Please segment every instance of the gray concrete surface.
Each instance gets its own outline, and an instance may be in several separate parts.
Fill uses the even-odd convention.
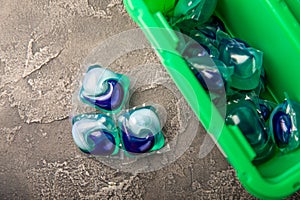
[[[174,163],[158,171],[134,175],[113,169],[94,159],[88,158],[77,149],[73,142],[71,134],[71,127],[68,117],[72,109],[72,97],[83,60],[98,43],[115,34],[137,27],[126,13],[121,0],[50,0],[46,1],[38,0],[0,0],[0,156],[0,199],[179,199],[248,199],[252,198],[242,187],[236,178],[233,170],[216,147],[205,159],[198,159],[199,146],[206,133],[201,126],[191,147]],[[115,64],[121,72],[131,66],[151,62],[158,62],[155,55],[152,51],[146,50],[131,53],[117,60]],[[133,102],[137,102],[149,97],[156,98],[171,110],[176,106],[176,99],[159,87],[153,90],[137,92],[133,97]],[[167,129],[171,130],[176,127],[176,123],[169,123]],[[297,194],[292,198],[300,198]]]

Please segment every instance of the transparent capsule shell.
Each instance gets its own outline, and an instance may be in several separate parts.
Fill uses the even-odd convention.
[[[257,111],[257,106],[254,101],[250,100],[245,99],[241,99],[233,100],[228,103],[227,110],[226,124],[231,125],[235,125],[239,127],[242,133],[245,137],[256,153],[256,157],[254,161],[257,164],[267,160],[273,156],[275,152],[275,146],[272,140],[270,131],[264,120],[262,118]]]
[[[277,106],[273,111],[271,115],[269,125],[272,132],[272,137],[274,141],[277,145],[280,151],[286,153],[292,151],[296,149],[300,146],[300,135],[299,131],[300,117],[300,104],[287,98],[286,98],[283,103]]]
[[[122,144],[122,149],[126,152],[132,154],[138,154],[147,153],[161,149],[165,143],[165,139],[162,130],[164,124],[166,119],[166,112],[162,106],[156,105],[137,107],[131,109],[124,112],[118,116],[118,126],[120,130],[120,136]]]
[[[117,113],[121,110],[123,105],[127,98],[128,94],[128,90],[130,82],[128,77],[124,75],[118,74],[111,71],[109,69],[103,68],[99,65],[94,65],[89,67],[83,79],[81,88],[79,94],[80,100],[85,103],[103,112],[108,113]]]
[[[75,143],[83,153],[99,156],[108,156],[115,155],[119,152],[120,140],[118,130],[115,124],[113,119],[109,116],[97,113],[90,113],[86,114],[81,114],[73,117],[72,122],[72,133],[73,139]]]

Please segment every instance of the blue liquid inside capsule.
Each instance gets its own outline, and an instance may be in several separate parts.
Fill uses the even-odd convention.
[[[93,155],[106,156],[115,155],[119,151],[120,140],[118,130],[112,118],[108,116],[97,113],[90,113],[86,114],[81,114],[73,117],[72,122],[72,135],[75,143],[82,152]]]
[[[118,126],[120,130],[121,139],[122,143],[122,147],[126,152],[131,153],[146,153],[154,151],[161,149],[164,145],[165,140],[163,134],[161,130],[160,120],[155,108],[151,106],[147,106],[139,108],[135,108],[132,110],[125,113],[118,117]]]
[[[280,148],[287,146],[289,143],[291,136],[292,123],[291,119],[289,115],[281,111],[279,111],[273,116],[273,120],[272,121],[273,125],[274,137],[277,144]]]
[[[154,137],[152,133],[146,131],[148,131],[149,130],[144,130],[147,132],[147,136],[143,138],[137,137],[132,135],[131,131],[123,124],[122,131],[122,138],[124,146],[126,150],[127,151],[133,153],[145,153],[150,151],[154,145]]]
[[[271,110],[268,110],[270,109],[266,106],[262,104],[259,104],[260,108],[261,115],[262,115],[264,120],[270,119],[269,118],[271,114]]]
[[[116,80],[107,80],[109,87],[106,92],[100,95],[93,97],[87,96],[83,96],[83,98],[91,104],[93,104],[103,109],[108,110],[114,110],[118,108],[119,108],[122,103],[124,96],[124,90],[121,84]]]
[[[196,74],[196,76],[197,78],[206,91],[207,90],[217,93],[221,91],[225,87],[224,82],[222,76],[218,71],[218,70],[205,69],[200,71]]]
[[[81,149],[83,152],[88,153],[93,155],[97,155],[106,156],[110,155],[114,152],[115,148],[115,140],[113,136],[109,133],[105,131],[94,131],[96,132],[92,132],[89,136],[88,134],[87,143],[93,146],[94,146],[93,150],[89,152],[87,152]]]

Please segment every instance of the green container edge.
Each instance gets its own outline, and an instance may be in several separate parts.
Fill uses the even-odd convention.
[[[290,167],[288,171],[280,174],[281,170],[275,175],[267,173],[270,169],[276,163],[298,157],[300,151],[295,152],[289,156],[276,158],[277,162],[268,162],[261,166],[255,166],[252,162],[255,156],[254,152],[239,129],[234,126],[224,126],[221,131],[213,129],[211,117],[214,116],[214,123],[224,123],[224,119],[219,115],[217,110],[211,102],[208,96],[188,67],[184,61],[178,54],[174,54],[178,39],[167,22],[163,15],[169,13],[174,6],[175,0],[164,1],[146,0],[124,0],[124,4],[127,11],[134,21],[139,24],[148,39],[160,57],[162,63],[189,104],[205,128],[216,140],[227,158],[228,162],[236,169],[237,176],[244,187],[253,195],[259,198],[266,199],[275,199],[284,198],[296,192],[300,187],[300,165]],[[280,27],[278,35],[285,36],[289,39],[280,42],[279,46],[288,41],[289,52],[295,55],[300,55],[300,42],[295,38],[295,34],[300,32],[300,28],[296,18],[288,8],[287,4],[281,2],[263,1],[256,0],[263,9],[257,13],[266,12],[265,16],[269,17],[268,21],[271,16],[275,18],[270,25],[265,27],[266,31],[274,23]],[[228,10],[236,8],[247,7],[258,9],[257,4],[238,0],[220,0],[216,14],[224,20],[226,26],[231,34],[245,40],[254,46],[264,50],[265,46],[260,46],[262,38],[256,42],[249,33],[245,38],[245,32],[257,25],[253,24],[249,27],[239,32],[233,15],[237,13],[228,15]],[[271,87],[280,87],[280,85],[270,84],[269,93],[276,101],[282,100],[283,96],[281,87],[277,92],[272,91]],[[291,88],[289,92],[295,100],[300,100],[299,89]],[[161,28],[167,30],[161,32],[151,28]],[[258,24],[258,27],[263,27],[267,24]],[[298,63],[296,59],[291,63],[295,65]],[[294,74],[293,70],[287,74]],[[274,64],[274,62],[266,62],[269,64]],[[295,70],[300,73],[300,68]],[[284,85],[285,88],[292,84]],[[271,81],[277,81],[277,77]],[[276,9],[282,10],[277,13]],[[294,69],[294,65],[289,68]],[[272,48],[268,45],[267,49]],[[298,79],[298,86],[300,84]],[[281,61],[277,66],[282,63]]]

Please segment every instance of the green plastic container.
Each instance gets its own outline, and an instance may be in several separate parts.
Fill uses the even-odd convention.
[[[220,131],[210,124],[224,123],[224,119],[218,113],[204,90],[179,54],[175,50],[179,40],[167,22],[164,16],[171,15],[176,1],[172,0],[124,0],[127,11],[143,30],[148,39],[159,55],[163,64],[207,131],[214,136],[230,163],[236,170],[238,178],[246,189],[256,197],[268,199],[276,199],[286,197],[300,189],[300,149],[284,155],[277,154],[267,162],[256,166],[252,162],[255,157],[255,153],[239,129],[235,126],[224,126]],[[282,101],[284,97],[284,92],[287,92],[290,98],[300,103],[300,1],[296,0],[219,0],[216,13],[224,22],[229,33],[233,36],[243,39],[252,46],[264,52],[264,65],[268,79],[267,91],[263,96],[278,102]],[[159,31],[151,28],[164,28],[166,31]]]

